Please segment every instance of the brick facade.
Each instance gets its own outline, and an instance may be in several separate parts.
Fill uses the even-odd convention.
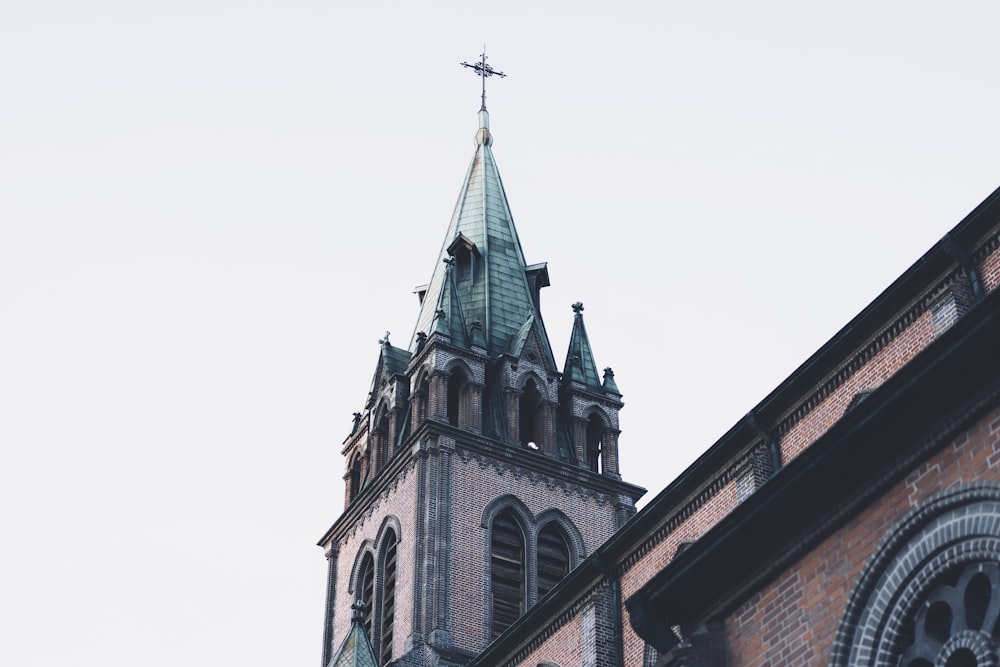
[[[708,452],[697,471],[685,473],[654,500],[627,526],[592,557],[604,563],[593,567],[589,580],[584,574],[572,573],[578,595],[566,590],[560,607],[531,613],[502,646],[493,646],[472,664],[535,667],[545,659],[564,667],[583,664],[580,646],[582,625],[574,624],[572,613],[591,586],[615,581],[619,586],[620,619],[630,618],[625,601],[638,593],[682,551],[709,531],[767,483],[772,474],[796,460],[848,413],[920,354],[975,306],[975,280],[988,295],[1000,284],[1000,236],[995,217],[990,230],[975,237],[973,248],[961,226],[952,234],[963,237],[973,274],[956,259],[962,252],[939,247],[898,282],[906,285],[888,291],[769,397]],[[860,535],[847,539],[837,532],[810,563],[799,566],[752,597],[712,630],[689,628],[686,646],[728,646],[730,665],[825,664],[847,596],[865,560],[854,555],[862,548]],[[957,441],[970,446],[963,458],[951,447],[932,462],[921,466],[899,488],[905,491],[902,504],[881,503],[867,511],[890,523],[914,503],[951,483],[998,476],[990,466],[1000,455],[995,455],[997,422],[995,412]],[[639,667],[657,654],[626,620],[619,629],[620,653],[602,664]],[[869,551],[883,535],[887,525],[858,520]],[[664,665],[683,665],[680,648],[659,659]],[[523,651],[549,632],[547,622],[559,628],[529,654]],[[721,663],[726,658],[719,652],[714,659]],[[841,598],[829,599],[834,588]],[[808,614],[796,612],[808,605]]]
[[[726,638],[729,667],[780,665],[787,667],[804,667],[829,662],[837,629],[860,574],[876,549],[900,520],[934,495],[957,484],[988,480],[1000,483],[1000,408],[996,408],[955,439],[937,455],[921,465],[842,528],[830,536],[772,583],[757,593],[726,619]]]
[[[635,502],[644,491],[619,480],[620,396],[609,368],[601,382],[583,326],[582,304],[576,304],[571,347],[562,373],[556,366],[538,309],[538,290],[549,283],[545,264],[526,267],[492,157],[486,112],[482,109],[474,161],[431,282],[422,292],[417,334],[407,350],[383,343],[370,395],[342,449],[347,465],[345,511],[320,541],[330,561],[324,643],[326,657],[347,634],[364,554],[381,559],[389,530],[398,540],[391,664],[402,666],[617,667],[705,665],[814,665],[844,652],[860,579],[895,525],[946,489],[975,482],[1000,482],[1000,411],[993,393],[972,421],[919,455],[884,450],[892,432],[883,430],[869,450],[881,452],[876,464],[862,447],[842,472],[844,490],[867,474],[883,486],[857,489],[866,499],[823,508],[819,482],[834,497],[837,480],[825,479],[817,462],[860,446],[862,428],[887,428],[879,419],[921,423],[924,413],[892,414],[905,397],[919,396],[930,411],[934,386],[918,384],[937,358],[959,358],[947,340],[983,342],[975,327],[1000,307],[1000,195],[996,192],[636,515]],[[538,591],[538,535],[549,522],[556,522],[568,543],[570,573]],[[517,577],[494,579],[493,526],[499,535],[519,534],[521,554],[509,557],[520,577],[522,615],[493,640],[492,613],[506,625],[517,614]],[[769,500],[795,496],[816,513],[814,526],[792,506],[774,507]],[[459,278],[452,271],[459,250],[472,267]],[[777,550],[797,529],[811,541]],[[378,653],[383,632],[376,617],[371,638]],[[376,571],[373,587],[376,611],[384,574]],[[816,488],[794,486],[807,478],[817,482]],[[490,586],[506,592],[494,603]],[[786,513],[788,524],[767,520]]]

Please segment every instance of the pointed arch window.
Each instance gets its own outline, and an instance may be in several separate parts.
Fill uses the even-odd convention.
[[[542,438],[541,411],[542,396],[533,380],[529,379],[524,386],[519,401],[519,437],[522,446],[533,449],[539,449]]]
[[[397,541],[395,532],[389,531],[385,539],[382,549],[383,569],[381,627],[379,664],[386,665],[393,658],[393,646],[395,611],[395,597],[397,573]]]
[[[538,535],[537,558],[537,591],[539,599],[549,592],[561,578],[568,574],[570,566],[570,554],[568,540],[565,533],[555,521],[551,521],[540,530]]]
[[[371,640],[373,627],[372,626],[374,601],[375,571],[373,555],[367,552],[363,558],[356,585],[356,598],[361,601],[364,606],[363,611],[363,626],[369,639]]]
[[[448,379],[447,396],[447,413],[448,423],[453,426],[462,427],[466,426],[468,410],[467,406],[468,396],[468,379],[464,371],[457,367],[451,371]]]
[[[491,532],[490,577],[492,601],[491,639],[497,637],[519,617],[523,610],[525,571],[525,543],[522,531],[512,511],[506,509],[494,518]]]
[[[428,404],[430,392],[430,383],[427,376],[423,374],[417,384],[417,394],[416,398],[417,412],[417,424],[421,423],[427,418],[428,410]]]
[[[361,457],[356,455],[351,464],[349,470],[349,479],[348,484],[349,500],[356,498],[360,491],[362,475],[362,470]]]
[[[389,449],[390,435],[390,421],[387,413],[383,411],[377,423],[374,439],[375,439],[375,447],[376,469],[380,469],[387,462]]]
[[[588,467],[591,471],[599,473],[602,472],[602,461],[603,443],[606,430],[602,419],[598,414],[592,413],[588,420],[586,430],[586,458]]]

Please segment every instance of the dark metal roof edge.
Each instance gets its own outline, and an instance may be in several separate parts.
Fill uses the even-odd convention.
[[[944,246],[944,238],[949,236],[968,252],[1000,219],[1000,187],[977,206],[864,308],[753,408],[753,412],[764,420],[777,419],[786,412],[794,408],[794,402],[838,368],[845,358],[870,339],[877,335],[894,316],[918,298],[930,285],[934,278],[959,265]]]
[[[825,344],[751,410],[756,419],[767,422],[794,408],[796,402],[823,378],[834,372],[854,350],[877,333],[895,313],[917,298],[929,280],[955,264],[939,241]],[[662,511],[679,503],[718,476],[727,463],[752,444],[759,434],[751,428],[746,419],[741,419],[648,503],[615,537],[631,543],[624,531],[642,534],[662,521]],[[1000,188],[998,188],[948,233],[960,243],[968,245],[981,239],[1000,218]]]
[[[880,472],[843,457],[845,451],[866,442],[865,455],[877,457],[885,468],[905,457],[899,443],[916,449],[919,437],[871,438],[872,432],[897,426],[900,409],[928,394],[937,398],[944,391],[940,385],[927,379],[946,375],[955,384],[969,392],[978,387],[971,385],[973,374],[981,384],[1000,378],[1000,358],[994,342],[1000,338],[1000,291],[995,291],[852,411],[844,417],[755,494],[712,527],[706,534],[677,556],[625,602],[629,608],[647,619],[663,614],[667,616],[656,625],[668,626],[703,618],[711,611],[712,600],[735,600],[723,592],[746,591],[746,580],[758,578],[770,567],[777,567],[775,557],[798,544],[804,549],[802,529],[782,530],[776,539],[763,538],[749,539],[750,532],[769,522],[783,525],[784,514],[817,511],[809,516],[812,527],[825,521],[844,521],[852,514],[836,501],[853,496],[861,484],[868,484],[868,493],[878,492],[865,476]],[[739,554],[735,569],[713,568],[737,547]],[[837,483],[828,482],[833,493],[819,498],[817,480],[837,477]],[[927,428],[942,416],[923,412],[917,416],[920,428]],[[943,412],[969,398],[952,391]],[[715,590],[695,596],[683,594],[693,588],[702,590],[708,581]],[[671,608],[685,606],[683,617],[668,615]],[[896,481],[885,476],[883,471],[882,488]],[[910,425],[904,431],[916,431],[919,425]],[[844,467],[842,477],[833,466]]]

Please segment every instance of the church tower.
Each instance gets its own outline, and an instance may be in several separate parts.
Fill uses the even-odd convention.
[[[541,315],[540,292],[550,281],[546,263],[526,263],[492,151],[493,140],[484,103],[479,113],[474,153],[428,284],[418,289],[420,309],[413,335],[404,348],[382,339],[370,391],[342,448],[346,463],[344,512],[320,540],[329,564],[322,663],[383,665],[462,666],[550,590],[560,578],[609,538],[633,513],[643,489],[621,481],[618,463],[619,411],[623,404],[610,367],[600,376],[584,325],[582,303],[575,304],[570,345],[561,371],[557,365]],[[346,663],[347,644],[359,651],[356,663]],[[371,644],[362,653],[359,629]]]

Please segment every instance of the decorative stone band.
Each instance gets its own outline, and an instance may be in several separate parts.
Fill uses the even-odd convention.
[[[958,485],[926,501],[899,524],[879,548],[865,568],[849,602],[839,628],[830,665],[834,667],[920,667],[964,665],[982,667],[998,665],[997,639],[1000,628],[1000,484],[979,483],[971,485]]]

